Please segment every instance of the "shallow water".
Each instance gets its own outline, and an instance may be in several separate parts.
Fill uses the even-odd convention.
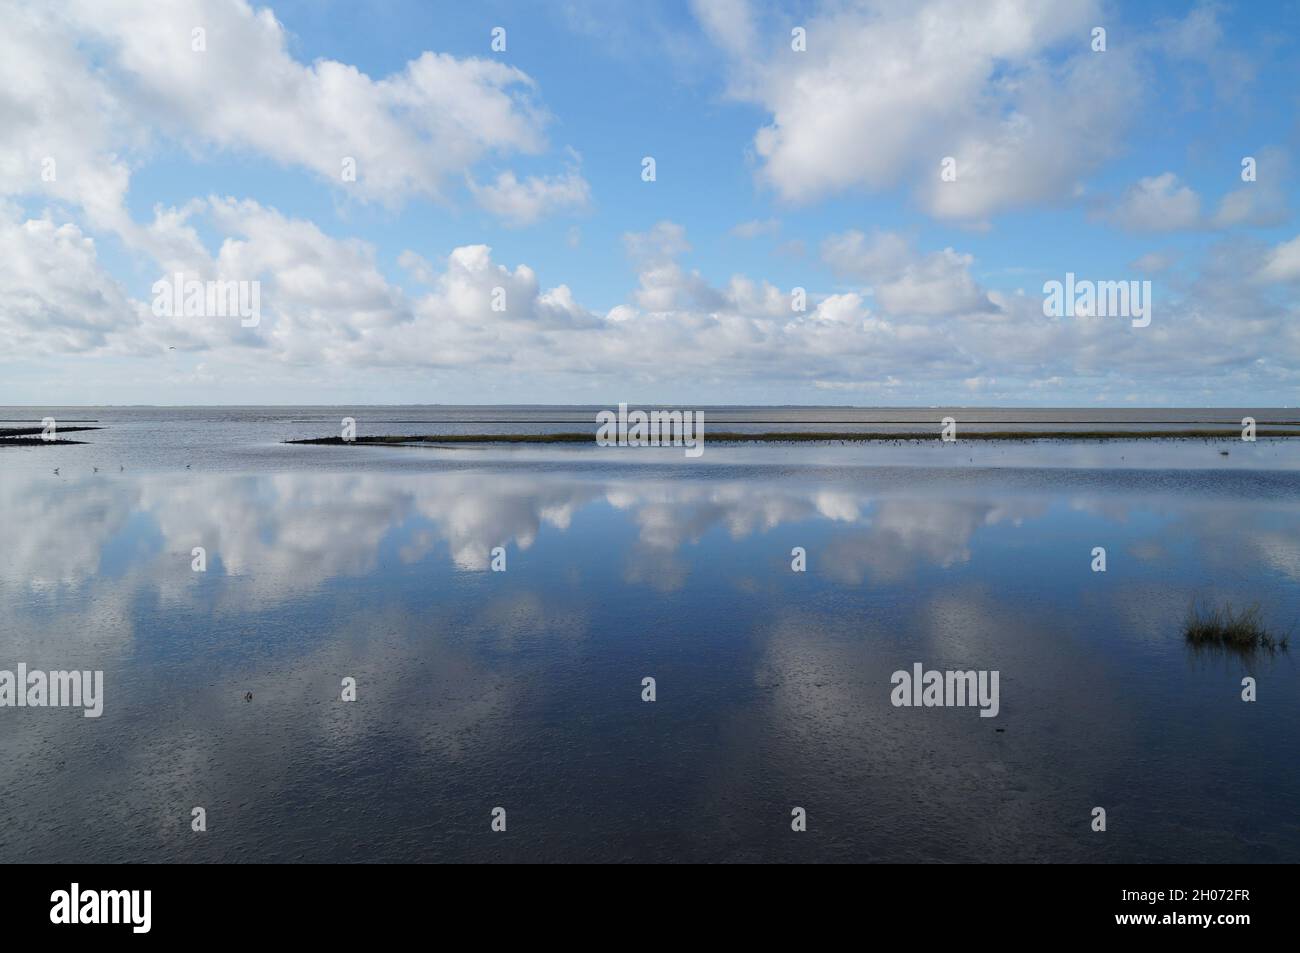
[[[696,462],[677,451],[582,447],[385,448],[285,447],[279,439],[328,433],[339,411],[67,411],[105,423],[84,445],[0,449],[0,669],[103,669],[106,688],[102,718],[66,709],[0,708],[0,860],[462,860],[1293,861],[1300,859],[1300,687],[1292,652],[1249,659],[1189,653],[1178,630],[1192,598],[1260,605],[1266,621],[1285,632],[1300,618],[1300,450],[1290,441],[1184,442],[712,447]],[[893,707],[890,675],[919,661],[927,668],[999,671],[1001,710]],[[1244,675],[1258,679],[1258,702],[1240,700]],[[792,807],[807,809],[808,831],[791,832]],[[207,833],[190,831],[193,807],[207,809]],[[507,832],[490,831],[493,807],[507,808]],[[342,678],[357,679],[357,702],[340,701]],[[1091,572],[1093,547],[1107,548],[1107,572]],[[807,550],[808,572],[791,572],[792,548]],[[1094,806],[1107,809],[1107,831],[1089,829]],[[207,549],[207,572],[191,571],[193,547]],[[656,678],[656,701],[641,701],[643,677]],[[495,546],[505,547],[506,572],[489,568]]]

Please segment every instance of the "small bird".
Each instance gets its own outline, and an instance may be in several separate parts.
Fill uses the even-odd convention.
[[[119,467],[119,472],[124,472],[124,465],[123,465]]]
[[[186,464],[186,469],[190,469],[191,467],[191,465],[190,464]]]
[[[56,467],[53,471],[54,475],[59,475],[60,470]]]
[[[244,694],[243,698],[247,702],[251,702],[253,699],[253,694],[250,690]]]
[[[94,473],[98,473],[99,471],[98,467],[97,466],[92,468]]]

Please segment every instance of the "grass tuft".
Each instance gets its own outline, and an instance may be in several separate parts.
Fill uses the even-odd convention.
[[[1215,606],[1205,607],[1194,601],[1184,623],[1184,634],[1188,643],[1196,647],[1219,647],[1246,654],[1260,649],[1272,652],[1289,650],[1289,635],[1277,637],[1265,627],[1258,604],[1236,611],[1228,602],[1221,607]]]

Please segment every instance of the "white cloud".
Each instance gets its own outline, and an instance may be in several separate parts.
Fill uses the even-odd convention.
[[[512,171],[506,171],[498,175],[494,183],[484,186],[470,181],[470,188],[480,206],[510,224],[516,226],[530,225],[552,212],[584,209],[590,204],[590,188],[585,179],[574,170],[560,176],[550,177],[530,176],[520,182]]]
[[[1201,197],[1172,171],[1141,179],[1127,190],[1103,216],[1110,223],[1131,232],[1164,232],[1217,229],[1236,227],[1266,227],[1285,223],[1290,217],[1287,198],[1281,184],[1286,175],[1287,159],[1280,150],[1268,150],[1268,178],[1247,184],[1224,195],[1213,215],[1203,214]]]
[[[136,327],[139,306],[130,301],[121,285],[100,266],[94,241],[71,222],[59,225],[47,219],[20,221],[0,216],[0,336],[9,355],[80,352],[109,347],[112,334]]]
[[[1242,184],[1239,188],[1225,195],[1210,223],[1213,227],[1222,228],[1237,226],[1270,227],[1282,224],[1290,220],[1289,197],[1283,183],[1290,183],[1290,160],[1287,152],[1279,148],[1265,148],[1256,157],[1256,181]]]
[[[262,325],[246,330],[233,318],[160,318],[142,301],[132,299],[100,266],[94,244],[75,225],[9,216],[0,227],[0,329],[14,354],[113,356],[140,375],[157,377],[157,356],[171,346],[204,362],[192,383],[211,396],[214,383],[284,377],[294,368],[331,382],[407,376],[427,382],[430,371],[458,375],[471,394],[500,374],[522,387],[560,386],[676,393],[705,381],[728,392],[761,382],[762,391],[861,389],[905,403],[935,389],[976,388],[999,399],[1053,379],[1078,392],[1152,393],[1212,380],[1219,389],[1255,386],[1263,377],[1281,387],[1300,383],[1300,341],[1293,308],[1271,301],[1264,283],[1300,280],[1300,238],[1280,245],[1266,255],[1228,243],[1212,253],[1179,301],[1161,295],[1151,327],[1137,330],[1124,321],[1043,318],[1041,295],[983,290],[970,275],[971,257],[954,249],[923,253],[893,233],[833,235],[822,248],[828,262],[871,287],[829,294],[810,287],[806,311],[792,310],[790,289],[740,274],[716,285],[684,263],[690,247],[684,228],[670,221],[626,238],[639,274],[626,299],[599,313],[584,306],[567,285],[544,286],[531,266],[500,264],[486,245],[461,246],[437,261],[406,252],[399,261],[416,287],[406,291],[387,277],[374,247],[360,240],[332,237],[313,224],[250,201],[214,198],[160,211],[152,226],[186,275],[262,282]],[[187,241],[196,230],[220,236],[214,252]],[[505,291],[505,311],[491,307],[497,288]]]
[[[692,10],[710,39],[733,56],[743,58],[753,53],[758,46],[758,33],[747,0],[692,0]]]
[[[1273,247],[1267,254],[1264,264],[1256,275],[1260,280],[1273,282],[1288,282],[1300,280],[1300,236]]]
[[[838,274],[873,283],[875,298],[884,312],[890,314],[939,315],[996,310],[986,293],[981,290],[968,271],[974,258],[949,248],[930,254],[919,254],[906,239],[894,233],[877,232],[869,238],[857,230],[829,237],[822,245],[822,259]]]
[[[753,220],[741,223],[735,226],[730,230],[730,234],[735,237],[747,240],[778,234],[780,227],[780,221],[774,218],[760,220]]]
[[[95,226],[117,230],[131,245],[149,244],[124,211],[132,160],[164,142],[208,158],[213,148],[248,153],[307,171],[351,195],[396,206],[412,198],[449,199],[449,189],[484,158],[543,152],[548,113],[535,101],[536,85],[526,73],[496,60],[424,52],[393,74],[374,79],[352,65],[328,59],[301,64],[289,51],[289,36],[269,8],[255,9],[244,0],[174,0],[165,4],[141,4],[127,0],[77,0],[50,7],[4,0],[5,29],[0,35],[0,116],[7,146],[0,158],[0,194],[39,194],[79,204]],[[510,171],[476,190],[484,206],[513,222],[525,222],[554,208],[585,204],[588,185],[574,169],[557,176],[516,179]],[[55,159],[57,178],[42,180],[42,160]],[[192,48],[194,29],[205,30],[203,51]],[[344,179],[345,159],[355,163],[355,182]]]
[[[1146,273],[1158,273],[1166,271],[1173,266],[1175,259],[1172,254],[1163,252],[1149,252],[1134,260],[1129,266],[1135,270]]]
[[[1055,69],[1032,60],[1013,79],[990,84],[985,94],[1002,104],[975,122],[952,122],[953,138],[942,153],[956,159],[957,180],[942,181],[933,154],[917,156],[918,168],[925,170],[917,191],[925,208],[939,219],[980,220],[1004,210],[1042,204],[1061,204],[1084,193],[1083,180],[1119,151],[1127,125],[1127,113],[1117,113],[1111,104],[1131,98],[1141,79],[1126,52],[1115,48],[1104,53],[1080,52]]]
[[[1089,0],[1047,5],[1027,0],[977,4],[956,0],[911,3],[863,2],[827,5],[806,20],[807,52],[791,51],[786,30],[771,28],[771,47],[759,50],[747,8],[739,2],[696,4],[702,23],[732,60],[732,93],[759,102],[772,116],[754,137],[760,178],[786,200],[804,203],[859,186],[876,190],[909,183],[932,215],[974,220],[1009,207],[1070,197],[1081,179],[1113,151],[1123,130],[1109,103],[1129,97],[1135,73],[1126,52],[1112,50],[1101,56],[1088,49],[1088,28],[1098,21],[1098,7]],[[947,155],[957,159],[957,181],[940,181],[940,160]],[[1048,52],[1076,50],[1054,69],[1044,63]]]
[[[221,235],[219,249],[176,259],[188,275],[262,281],[262,325],[246,330],[234,319],[156,317],[144,302],[132,299],[101,269],[92,242],[75,227],[46,220],[6,221],[0,231],[0,329],[16,354],[86,354],[149,362],[171,345],[203,358],[202,383],[281,376],[277,368],[303,367],[337,382],[384,367],[386,376],[408,374],[426,379],[430,370],[464,374],[467,385],[482,387],[496,369],[517,382],[575,381],[603,387],[683,388],[707,380],[725,389],[761,380],[764,388],[878,390],[904,402],[935,387],[1016,393],[1053,378],[1071,387],[1125,393],[1213,379],[1221,389],[1267,379],[1300,383],[1300,336],[1294,330],[1294,310],[1270,303],[1258,281],[1300,280],[1300,238],[1273,248],[1262,266],[1242,267],[1257,254],[1227,244],[1207,261],[1181,302],[1161,298],[1151,327],[1135,331],[1127,321],[1044,319],[1041,295],[982,290],[969,274],[970,256],[952,249],[924,254],[892,233],[834,235],[823,246],[828,262],[871,285],[870,292],[810,293],[806,312],[792,310],[790,289],[739,274],[718,286],[682,263],[690,245],[681,226],[664,221],[645,234],[627,236],[638,263],[638,281],[625,300],[600,314],[585,307],[565,284],[545,287],[528,265],[504,266],[485,245],[462,246],[436,262],[407,252],[399,262],[422,288],[406,292],[386,277],[372,245],[330,236],[314,225],[252,202],[215,198],[160,212],[154,227],[180,234],[199,227]],[[496,288],[505,290],[505,311],[491,308]]]
[[[685,228],[679,224],[664,220],[657,223],[646,233],[625,233],[624,242],[629,255],[638,262],[662,263],[690,251],[691,247],[686,238]]]
[[[1140,179],[1137,183],[1129,188],[1108,215],[1108,219],[1116,225],[1129,231],[1144,232],[1174,231],[1196,228],[1201,222],[1200,197],[1190,188],[1182,184],[1175,173],[1167,172],[1159,175]]]
[[[305,66],[288,53],[286,32],[269,8],[256,10],[243,1],[178,0],[164,5],[143,5],[127,0],[80,0],[71,5],[70,27],[89,33],[104,46],[112,74],[131,92],[138,119],[148,119],[179,140],[253,151],[277,161],[307,169],[340,184],[344,156],[357,160],[356,190],[365,197],[395,202],[414,195],[441,196],[445,178],[468,167],[490,152],[538,152],[543,146],[544,112],[531,101],[534,83],[527,75],[500,62],[425,52],[395,74],[375,80],[351,65],[323,58]],[[196,27],[206,30],[206,51],[192,50],[191,34]]]
[[[93,225],[107,225],[122,219],[121,209],[130,177],[128,165],[119,154],[141,144],[139,132],[130,120],[129,109],[99,75],[93,74],[75,42],[74,33],[56,22],[56,7],[0,3],[4,27],[0,32],[0,126],[4,131],[4,148],[0,150],[0,195],[38,194],[82,206]]]

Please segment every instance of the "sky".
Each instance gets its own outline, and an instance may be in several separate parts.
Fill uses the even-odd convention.
[[[1295,406],[1300,403],[1300,194],[1300,2],[1110,4],[1099,0],[841,0],[824,2],[565,0],[545,3],[283,0],[269,7],[238,0],[0,0],[0,404],[223,404],[564,403],[1133,406]],[[1077,306],[1047,314],[1045,283],[1122,282],[1150,306],[1144,319]],[[175,274],[201,288],[232,281],[245,294],[243,314],[167,295]]]

